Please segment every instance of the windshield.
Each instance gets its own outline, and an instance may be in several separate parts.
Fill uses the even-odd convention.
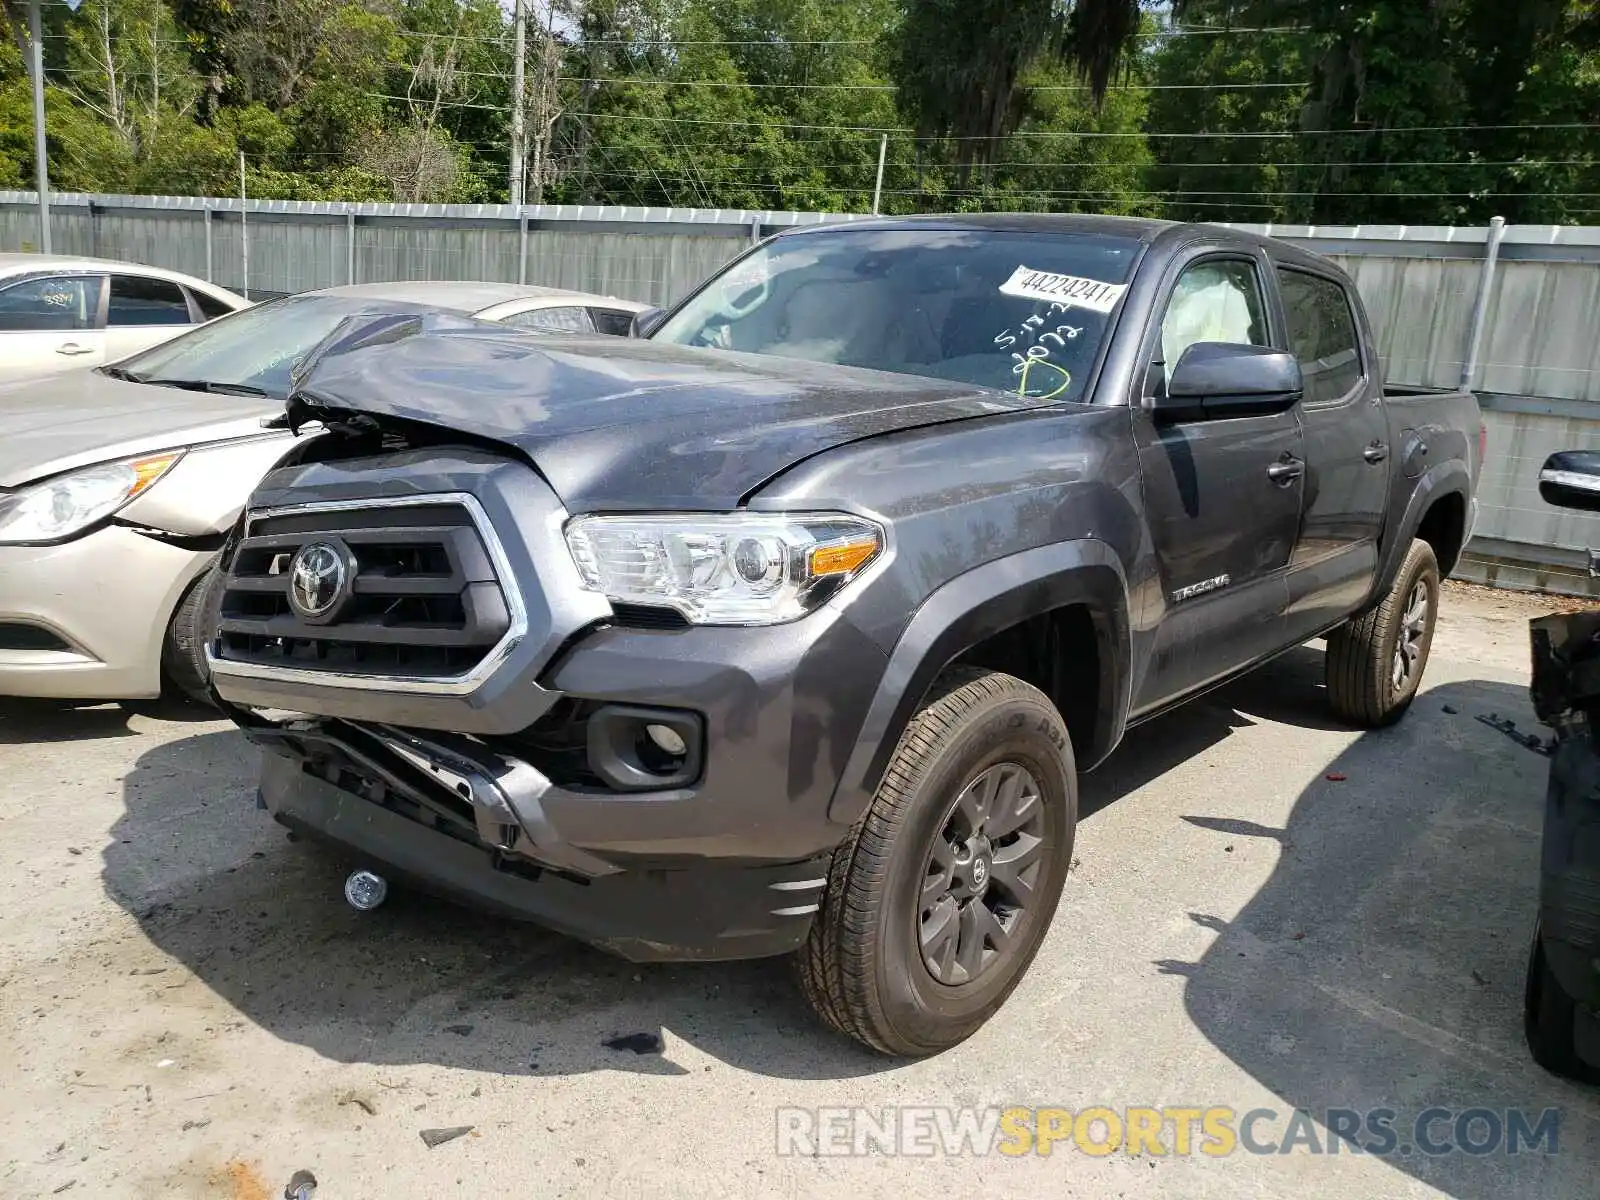
[[[842,230],[781,237],[757,249],[711,281],[651,336],[654,341],[805,359],[973,383],[1040,399],[1079,399],[1140,247],[1134,239],[1088,234],[1036,234],[996,231]]]
[[[117,364],[118,371],[148,383],[204,383],[216,386],[258,390],[276,398],[285,399],[290,389],[290,372],[301,357],[323,340],[344,319],[357,314],[438,311],[417,306],[366,297],[310,294],[274,300],[218,320]]]

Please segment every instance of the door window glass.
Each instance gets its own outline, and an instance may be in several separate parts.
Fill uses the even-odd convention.
[[[94,326],[99,297],[100,276],[66,276],[29,279],[0,290],[0,331],[17,332],[63,332],[89,329]]]
[[[1199,341],[1267,347],[1270,343],[1259,283],[1254,265],[1244,260],[1206,260],[1189,267],[1178,277],[1162,324],[1160,353],[1169,376],[1185,350]]]
[[[108,308],[107,325],[111,327],[188,325],[192,322],[185,293],[178,284],[164,280],[131,276],[112,275]]]

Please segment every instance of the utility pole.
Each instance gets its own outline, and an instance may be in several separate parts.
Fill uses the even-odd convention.
[[[239,176],[241,207],[240,211],[241,223],[241,243],[243,286],[243,297],[249,299],[250,266],[249,257],[249,244],[247,218],[246,166],[245,153],[239,150]]]
[[[511,105],[511,140],[509,174],[509,194],[511,205],[520,207],[523,203],[525,144],[524,110],[525,82],[524,67],[526,35],[526,0],[514,0],[514,54]]]
[[[49,189],[44,100],[44,73],[41,28],[41,0],[29,0],[29,68],[32,86],[37,195],[40,225],[40,251],[45,254],[52,253]]]
[[[887,149],[887,134],[881,135],[872,207],[872,215],[879,215]]]

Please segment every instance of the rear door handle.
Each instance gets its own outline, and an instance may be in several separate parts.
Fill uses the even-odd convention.
[[[93,348],[73,342],[67,342],[56,348],[56,353],[67,356],[75,356],[93,353]]]
[[[1302,476],[1306,465],[1302,461],[1287,456],[1282,460],[1269,465],[1267,472],[1269,477],[1274,483],[1285,486]]]
[[[1363,454],[1364,460],[1370,464],[1377,464],[1385,461],[1388,456],[1388,446],[1379,441],[1374,441],[1364,449]]]

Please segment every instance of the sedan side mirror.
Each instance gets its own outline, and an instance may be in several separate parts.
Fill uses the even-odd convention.
[[[647,338],[660,324],[667,312],[663,309],[658,307],[650,307],[634,314],[630,325],[629,336],[633,338]]]
[[[1567,451],[1551,454],[1545,462],[1539,477],[1540,496],[1548,503],[1560,507],[1588,511],[1600,511],[1600,453],[1588,451]]]
[[[1299,363],[1293,354],[1264,347],[1216,342],[1196,342],[1184,350],[1163,391],[1148,401],[1157,416],[1170,419],[1216,419],[1283,412],[1302,398],[1303,382]]]

